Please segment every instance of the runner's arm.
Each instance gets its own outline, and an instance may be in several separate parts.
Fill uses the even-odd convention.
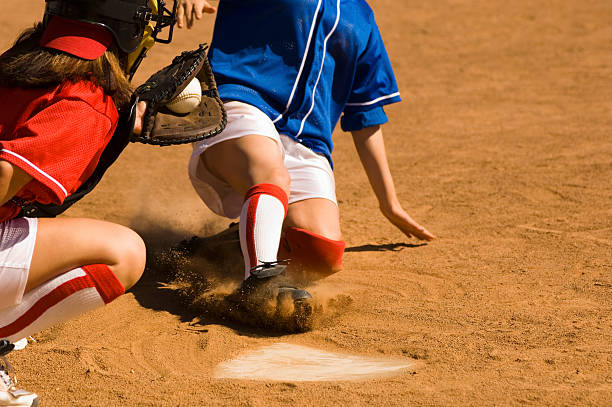
[[[419,239],[428,241],[433,240],[435,236],[411,218],[404,210],[401,206],[396,194],[395,188],[389,168],[386,154],[381,126],[373,126],[364,128],[360,130],[352,131],[353,140],[359,156],[373,190],[379,202],[379,206],[382,213],[391,223],[400,229],[403,233],[409,237],[413,236]]]
[[[196,20],[200,20],[204,13],[212,14],[217,10],[207,0],[177,0],[179,4],[177,12],[177,27],[182,28],[186,27],[190,29]]]

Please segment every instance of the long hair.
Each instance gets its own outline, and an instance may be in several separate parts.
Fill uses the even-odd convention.
[[[0,56],[0,87],[11,88],[19,87],[24,88],[34,88],[55,87],[66,81],[75,83],[82,80],[87,80],[101,87],[106,95],[110,96],[119,110],[125,108],[130,100],[132,89],[125,72],[125,68],[127,64],[127,55],[119,51],[117,46],[113,43],[104,54],[95,60],[85,60],[56,50],[45,48],[39,45],[44,29],[43,23],[37,23],[34,27],[26,30],[20,35],[13,46]]]

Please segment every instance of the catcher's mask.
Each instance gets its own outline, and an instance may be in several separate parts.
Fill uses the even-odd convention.
[[[130,56],[128,66],[128,75],[132,77],[149,48],[156,42],[168,43],[172,41],[174,25],[176,21],[176,12],[179,1],[175,1],[172,10],[165,7],[166,2],[162,0],[46,0],[46,5],[44,21],[47,25],[56,16],[66,20],[54,23],[56,31],[68,31],[61,34],[65,37],[76,36],[71,32],[70,24],[64,24],[68,19],[103,27],[111,33],[120,50]],[[86,59],[96,59],[80,55],[73,50],[63,49],[58,46],[52,47]],[[165,39],[158,36],[166,26],[170,28]],[[92,39],[98,42],[97,38]]]

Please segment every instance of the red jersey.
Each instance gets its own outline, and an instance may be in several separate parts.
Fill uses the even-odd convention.
[[[61,204],[67,196],[74,192],[89,178],[96,167],[102,152],[114,133],[118,120],[118,113],[112,98],[105,95],[102,88],[86,81],[75,83],[65,82],[53,89],[0,88],[0,159],[7,161],[28,173],[33,179],[15,195],[25,201],[35,201],[45,204],[51,203]],[[0,221],[5,221],[16,216],[22,208],[10,201],[0,207]]]

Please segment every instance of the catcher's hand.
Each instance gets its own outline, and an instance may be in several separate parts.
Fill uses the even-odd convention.
[[[206,53],[208,47],[202,43],[197,50],[187,51],[174,58],[171,64],[154,74],[143,84],[136,89],[132,97],[131,106],[130,125],[131,141],[163,146],[187,143],[201,140],[215,135],[222,131],[226,124],[226,114],[218,94],[213,74]],[[186,114],[175,113],[164,107],[185,88],[194,77],[200,81],[202,92],[201,102],[194,110]],[[134,134],[134,126],[138,113],[137,107],[140,102],[146,102],[146,109],[142,117],[142,128],[140,134]]]

